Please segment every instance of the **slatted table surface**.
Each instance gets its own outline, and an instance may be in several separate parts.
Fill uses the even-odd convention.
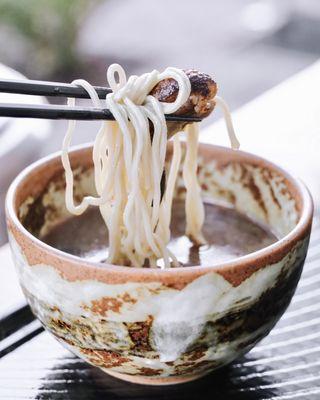
[[[8,247],[0,249],[0,269],[2,273],[0,281],[0,399],[100,400],[105,399],[180,399],[253,400],[320,399],[320,214],[318,210],[314,223],[311,242],[306,264],[297,291],[289,308],[270,335],[248,354],[231,365],[198,381],[170,387],[146,387],[122,382],[106,375],[78,359],[56,342],[49,334],[45,333],[26,307],[14,275]],[[316,82],[320,82],[320,62],[246,106],[235,115],[235,121],[244,138],[242,147],[272,159],[296,172],[308,182],[315,199],[316,207],[319,211],[320,175],[319,147],[320,141],[320,107]],[[223,125],[219,123],[214,129],[217,134],[213,139],[211,128],[206,130],[204,140],[216,142]],[[298,102],[302,98],[308,98],[308,102]]]

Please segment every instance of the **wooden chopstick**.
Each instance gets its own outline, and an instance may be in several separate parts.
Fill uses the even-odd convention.
[[[47,119],[83,120],[113,120],[114,118],[110,110],[86,107],[76,107],[49,105],[32,105],[22,104],[0,103],[0,117],[28,118]],[[201,118],[179,116],[171,114],[169,115],[165,115],[166,121],[191,122],[200,122]]]
[[[57,82],[53,82],[30,80],[14,80],[0,79],[0,92],[20,94],[61,97],[89,98],[88,93],[81,87],[71,84]],[[106,95],[111,92],[111,89],[106,87],[94,86],[94,90],[95,89],[100,99],[105,99]]]

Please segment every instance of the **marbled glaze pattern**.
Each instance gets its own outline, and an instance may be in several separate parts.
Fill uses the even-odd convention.
[[[199,177],[205,198],[230,204],[261,222],[269,224],[283,239],[269,248],[226,264],[203,268],[191,267],[166,271],[101,265],[87,262],[64,254],[45,245],[20,227],[17,218],[12,217],[12,210],[17,213],[24,224],[35,235],[40,235],[67,214],[62,206],[63,190],[61,171],[57,160],[51,159],[45,180],[39,179],[37,191],[27,185],[30,174],[25,176],[8,198],[14,205],[8,205],[8,222],[11,244],[22,288],[34,312],[48,330],[73,352],[109,373],[124,374],[123,378],[145,382],[173,383],[193,378],[228,363],[249,350],[270,331],[290,302],[300,276],[307,250],[311,225],[312,207],[310,197],[303,187],[279,169],[262,160],[240,152],[236,154],[228,150],[211,146],[202,146],[200,153]],[[78,174],[77,192],[80,197],[90,191],[90,171],[83,167]],[[88,156],[89,150],[80,150],[74,154],[74,166],[79,167],[80,154],[85,167],[89,167],[83,160]],[[45,172],[42,164],[33,169],[41,177]],[[176,191],[176,197],[183,197],[184,192],[180,183]],[[42,223],[28,226],[28,220],[34,220],[36,215]]]

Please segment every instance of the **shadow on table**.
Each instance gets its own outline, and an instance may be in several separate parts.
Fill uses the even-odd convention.
[[[268,398],[276,394],[274,391],[266,390],[263,385],[270,385],[270,377],[266,379],[260,377],[247,380],[246,376],[257,373],[256,368],[244,368],[236,366],[232,366],[224,368],[197,381],[184,384],[169,386],[146,386],[127,383],[111,377],[99,370],[84,363],[80,360],[74,359],[75,362],[66,363],[58,366],[50,371],[39,389],[37,399],[64,400],[84,399],[88,400],[137,399],[142,400],[159,399],[182,400],[208,398],[213,398],[216,400],[230,400],[234,399],[241,400],[260,400]]]

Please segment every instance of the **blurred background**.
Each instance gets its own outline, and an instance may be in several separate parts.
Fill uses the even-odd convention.
[[[316,61],[320,54],[320,0],[201,0],[152,1],[148,0],[40,0],[0,0],[0,76],[9,78],[25,76],[32,79],[67,81],[82,77],[97,85],[106,85],[106,70],[108,65],[114,62],[122,64],[128,72],[138,74],[155,68],[162,69],[169,65],[185,68],[194,67],[212,75],[218,83],[221,95],[227,100],[232,111]],[[25,120],[21,121],[0,118],[0,246],[6,239],[3,227],[3,199],[9,182],[26,165],[40,156],[59,149],[66,125],[63,121],[54,122]],[[74,143],[92,141],[98,125],[94,123],[80,123]],[[41,102],[46,99],[0,94],[0,101]],[[211,123],[218,117],[214,116],[204,123]]]

